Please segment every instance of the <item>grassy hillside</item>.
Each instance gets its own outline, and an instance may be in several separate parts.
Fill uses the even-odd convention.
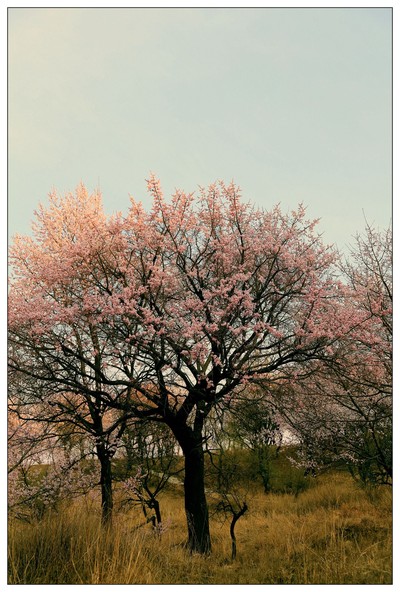
[[[146,523],[139,508],[116,512],[113,527],[106,533],[99,525],[98,500],[86,498],[64,508],[56,514],[47,514],[42,521],[30,524],[9,520],[9,584],[299,584],[390,584],[392,567],[391,514],[391,491],[384,487],[371,491],[363,490],[346,474],[338,472],[314,478],[309,488],[293,492],[264,494],[261,485],[246,493],[249,510],[238,522],[236,529],[238,554],[234,563],[230,559],[229,521],[222,521],[220,516],[212,515],[211,522],[213,551],[210,557],[190,556],[185,549],[186,529],[182,495],[179,486],[171,486],[160,498],[161,509],[167,529],[159,538]],[[215,499],[210,495],[211,508]]]

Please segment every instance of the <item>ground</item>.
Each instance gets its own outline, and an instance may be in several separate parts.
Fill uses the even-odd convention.
[[[9,584],[338,584],[390,584],[392,580],[391,491],[389,487],[370,489],[361,487],[344,472],[333,472],[314,479],[308,488],[297,493],[274,493],[266,495],[258,485],[247,498],[249,510],[237,523],[237,558],[233,563],[230,558],[231,544],[229,533],[229,523],[216,514],[211,516],[212,554],[208,557],[190,556],[184,546],[186,530],[182,493],[175,483],[159,498],[166,530],[160,536],[154,533],[138,507],[116,512],[112,528],[106,533],[99,523],[98,499],[92,498],[83,499],[44,517],[39,523],[27,524],[9,519]],[[210,498],[211,513],[215,501]]]

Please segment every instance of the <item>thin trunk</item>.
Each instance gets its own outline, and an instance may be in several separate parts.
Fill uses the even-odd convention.
[[[237,512],[233,513],[233,516],[230,528],[230,534],[232,542],[232,556],[231,554],[232,561],[235,560],[237,551],[236,538],[234,530],[235,528],[236,523],[241,516],[247,511],[248,507],[246,503],[244,502],[242,507],[239,512]]]

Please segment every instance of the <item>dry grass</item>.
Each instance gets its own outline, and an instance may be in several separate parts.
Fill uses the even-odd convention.
[[[256,493],[249,501],[250,510],[237,524],[238,555],[235,562],[230,561],[229,523],[222,524],[213,517],[211,524],[213,551],[210,557],[190,556],[185,549],[186,528],[182,498],[172,490],[160,500],[165,521],[172,521],[169,529],[159,539],[148,526],[141,527],[143,517],[138,509],[116,515],[112,529],[106,533],[100,526],[96,509],[80,503],[31,526],[9,520],[9,584],[331,584],[391,584],[391,492],[385,487],[371,495],[361,489],[346,475],[335,474],[318,479],[314,486],[298,495]]]

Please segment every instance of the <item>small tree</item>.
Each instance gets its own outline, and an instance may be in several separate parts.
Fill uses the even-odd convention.
[[[214,418],[208,420],[206,429],[207,437],[206,450],[209,456],[211,468],[211,481],[214,485],[211,494],[214,499],[214,504],[215,512],[218,516],[231,517],[230,529],[231,545],[231,560],[235,561],[237,553],[237,541],[235,531],[236,523],[249,509],[247,502],[248,492],[244,483],[241,483],[238,478],[238,464],[232,450],[226,448],[230,438],[225,436],[230,431],[225,427],[225,422],[227,414],[223,409],[221,413],[216,413]]]
[[[181,460],[177,457],[176,442],[172,434],[165,425],[139,420],[129,423],[123,437],[124,446],[129,452],[127,468],[130,476],[126,478],[123,485],[126,494],[123,503],[139,503],[146,518],[160,534],[163,527],[159,499],[159,495],[166,487],[171,477],[181,472],[182,468],[178,468]]]

